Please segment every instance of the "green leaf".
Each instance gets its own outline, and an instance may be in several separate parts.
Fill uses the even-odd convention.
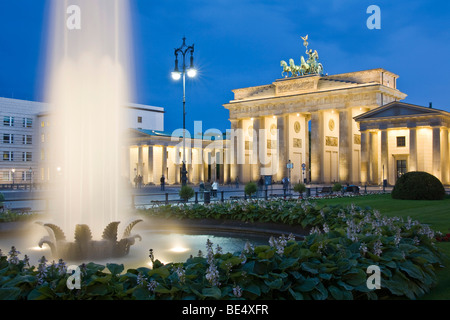
[[[328,289],[331,294],[332,295],[334,299],[338,300],[342,300],[344,296],[342,290],[332,285],[328,287]]]
[[[18,288],[0,288],[0,300],[16,300],[19,296],[21,292],[22,291]]]
[[[108,290],[107,285],[100,283],[96,283],[96,284],[86,287],[86,293],[93,296],[102,296],[108,294]]]
[[[137,287],[139,288],[134,289],[132,296],[137,300],[150,300],[151,295],[150,297],[149,291],[148,289],[141,287]]]
[[[367,274],[361,269],[351,269],[353,270],[343,276],[343,280],[352,286],[356,287],[365,283],[367,279]]]
[[[254,294],[258,296],[260,296],[261,292],[259,287],[257,285],[251,284],[250,285],[245,287],[244,289],[243,287],[244,290]]]
[[[312,291],[319,282],[320,281],[316,278],[307,278],[303,283],[296,287],[297,288],[302,292],[308,292]]]
[[[284,271],[284,270],[293,266],[298,263],[298,259],[296,258],[286,258],[288,259],[283,259],[283,260],[279,265],[278,267],[282,270]]]
[[[304,270],[313,274],[318,274],[319,272],[318,270],[319,266],[313,263],[309,262],[304,262],[301,264],[301,268]]]
[[[267,286],[271,289],[275,289],[276,290],[280,289],[283,283],[283,280],[279,278],[280,279],[273,280],[275,281],[270,281],[266,280],[264,281]]]
[[[404,271],[410,276],[414,278],[419,280],[423,280],[424,278],[424,274],[422,270],[411,262],[412,261],[406,261],[402,263],[399,263],[399,266],[398,264],[400,270]]]
[[[202,290],[202,295],[206,297],[210,297],[216,299],[220,299],[221,297],[221,290],[217,287],[213,287],[211,288],[206,288]]]
[[[107,269],[112,273],[110,274],[117,275],[123,272],[124,270],[124,266],[123,264],[117,265],[119,264],[110,263],[106,264]]]
[[[290,288],[289,287],[289,291],[295,300],[304,300],[304,299],[303,295],[299,292],[297,292],[293,290]]]

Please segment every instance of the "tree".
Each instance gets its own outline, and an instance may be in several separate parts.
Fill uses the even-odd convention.
[[[191,198],[193,197],[195,193],[193,188],[187,185],[183,186],[182,186],[179,193],[180,198],[184,200],[186,202]]]
[[[257,187],[256,183],[252,182],[246,183],[244,191],[247,196],[248,194],[251,199],[251,195],[257,192]]]
[[[294,191],[299,193],[302,198],[303,196],[303,192],[307,191],[306,190],[306,186],[302,183],[299,183],[295,184],[293,189]]]

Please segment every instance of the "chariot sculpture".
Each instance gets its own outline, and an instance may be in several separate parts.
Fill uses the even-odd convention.
[[[93,240],[91,231],[88,225],[82,224],[76,225],[75,232],[75,242],[68,242],[64,233],[61,228],[54,224],[48,223],[36,222],[46,228],[49,236],[44,236],[39,242],[39,247],[42,248],[43,244],[47,244],[50,248],[53,256],[66,260],[99,259],[124,256],[128,254],[131,246],[135,244],[136,239],[142,240],[141,236],[136,234],[131,234],[133,227],[143,220],[133,220],[126,228],[121,239],[117,241],[118,226],[121,222],[112,222],[103,230],[102,240]]]
[[[302,55],[300,61],[300,65],[295,65],[293,58],[289,59],[289,64],[285,61],[281,59],[280,65],[283,69],[282,73],[282,77],[291,77],[307,75],[312,74],[323,75],[323,68],[322,64],[318,62],[319,58],[318,52],[316,50],[312,51],[312,49],[308,49],[308,35],[305,37],[300,37],[304,40],[303,44],[306,48],[306,53],[308,57],[307,61]]]

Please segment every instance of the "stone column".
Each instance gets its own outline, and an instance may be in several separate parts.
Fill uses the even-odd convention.
[[[447,127],[442,129],[441,148],[441,160],[442,170],[441,168],[442,174],[441,173],[442,180],[441,178],[442,183],[447,184],[449,183],[449,159],[448,155],[449,149],[449,142],[448,131]]]
[[[316,111],[311,114],[311,183],[323,183],[323,169],[322,171],[323,161],[324,142],[323,133],[323,115],[321,111]]]
[[[162,146],[162,166],[161,171],[163,176],[164,174],[165,178],[166,184],[168,180],[167,165],[167,146]],[[161,177],[158,177],[157,183],[158,182],[159,182]]]
[[[339,181],[345,183],[350,181],[352,162],[351,151],[352,141],[353,137],[350,136],[349,132],[351,128],[352,121],[349,117],[349,110],[340,110],[339,113]]]
[[[260,173],[260,165],[259,152],[260,146],[259,142],[260,142],[259,132],[261,125],[261,118],[255,118],[253,121],[253,126],[252,147],[252,159],[251,157],[252,179],[253,181],[257,181],[259,179]]]
[[[237,125],[236,150],[235,158],[237,161],[237,169],[236,174],[239,178],[240,184],[244,181],[245,159],[245,145],[243,127],[243,122],[242,120],[238,120]]]
[[[369,142],[369,138],[370,132],[366,131],[361,131],[361,182],[364,186],[368,181],[369,171],[369,155],[370,151],[369,151],[371,146]]]
[[[309,122],[311,118],[311,116],[309,115],[305,117],[305,133],[304,137],[305,145],[305,161],[304,163],[306,164],[305,177],[309,183],[310,179],[309,176],[310,168],[310,159],[309,143],[310,145],[309,138],[310,133],[309,128]]]
[[[433,165],[432,167],[433,173],[437,178],[441,180],[441,131],[440,127],[433,127],[432,130],[432,139]]]
[[[144,147],[140,146],[138,148],[138,163],[137,168],[136,175],[143,175],[143,148]]]
[[[288,151],[286,138],[287,134],[288,126],[285,115],[279,115],[277,118],[278,142],[277,140],[278,166],[278,170],[276,176],[278,181],[281,181],[283,178],[288,176],[286,164],[287,165],[288,159]]]
[[[369,155],[369,174],[368,179],[371,184],[377,184],[379,183],[378,172],[378,133],[376,132],[370,132],[370,136],[369,147],[370,150]]]
[[[408,171],[417,171],[418,166],[417,155],[417,130],[415,126],[413,127],[409,127],[409,158]]]
[[[389,178],[388,153],[388,134],[387,129],[381,129],[381,169],[383,173],[384,170],[384,174],[382,173],[382,182],[383,184],[383,179],[387,179],[389,182]]]

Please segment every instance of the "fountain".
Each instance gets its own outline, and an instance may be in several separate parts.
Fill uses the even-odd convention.
[[[121,0],[53,0],[50,4],[49,33],[48,74],[46,94],[50,106],[48,131],[46,141],[46,162],[41,174],[49,177],[52,188],[49,192],[49,210],[52,220],[41,223],[50,234],[40,240],[39,245],[48,244],[54,257],[67,259],[102,258],[122,256],[128,254],[130,248],[140,236],[131,234],[131,228],[141,220],[134,220],[124,229],[122,239],[117,240],[118,226],[129,210],[124,200],[129,198],[124,178],[128,175],[126,161],[127,147],[123,140],[128,126],[123,108],[130,100],[130,39],[128,11],[129,1]],[[93,240],[105,225],[101,240]],[[67,239],[65,234],[75,234],[73,241]]]
[[[77,225],[75,229],[75,242],[68,242],[64,233],[58,226],[50,223],[39,223],[47,229],[49,235],[42,238],[39,243],[39,247],[42,248],[43,244],[47,244],[51,249],[52,255],[61,258],[65,260],[100,259],[121,257],[128,254],[131,246],[135,244],[136,239],[142,240],[141,235],[132,235],[131,231],[134,226],[143,220],[133,220],[127,227],[124,232],[121,240],[117,241],[118,226],[120,222],[112,222],[105,228],[102,236],[102,240],[92,240],[92,234],[88,225]]]

